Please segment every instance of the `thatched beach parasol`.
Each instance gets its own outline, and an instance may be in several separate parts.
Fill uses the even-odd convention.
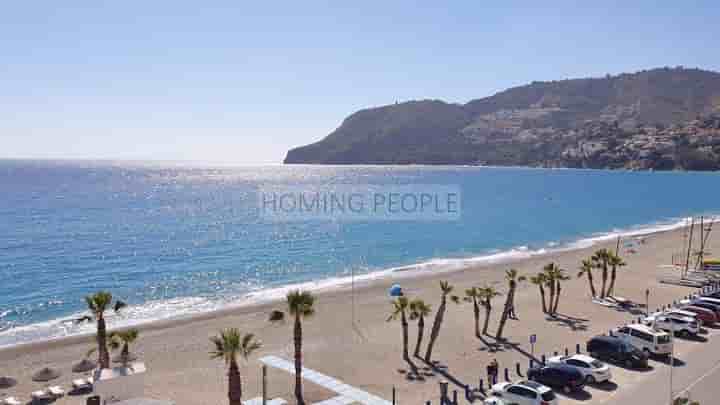
[[[0,376],[0,389],[7,389],[12,387],[16,385],[17,383],[18,382],[14,379],[10,377],[4,376]]]
[[[37,372],[32,376],[32,380],[36,382],[47,382],[55,379],[60,377],[62,373],[58,370],[49,367],[45,367]]]
[[[97,367],[97,363],[94,361],[87,359],[83,359],[83,360],[73,365],[72,370],[73,372],[78,373],[84,373],[93,370]]]

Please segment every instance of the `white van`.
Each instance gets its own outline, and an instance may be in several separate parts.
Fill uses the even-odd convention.
[[[672,351],[672,342],[670,334],[662,331],[656,330],[651,327],[641,324],[631,324],[614,330],[614,334],[624,341],[630,344],[636,348],[649,354],[664,355],[670,355]]]

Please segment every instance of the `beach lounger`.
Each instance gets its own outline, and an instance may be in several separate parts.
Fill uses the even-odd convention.
[[[47,392],[51,395],[56,398],[59,398],[65,395],[65,391],[59,386],[50,386],[52,387],[48,387]]]
[[[601,305],[608,307],[617,307],[617,303],[613,302],[606,299],[594,298],[592,300],[593,303]]]
[[[2,402],[2,404],[7,405],[22,405],[22,404],[19,400],[14,397],[6,397]]]
[[[74,390],[82,391],[83,390],[92,389],[93,387],[93,380],[92,378],[88,378],[86,379],[77,379],[72,381],[72,385]]]
[[[33,402],[40,401],[45,401],[54,399],[54,397],[51,393],[46,390],[39,390],[31,393],[31,397]]]
[[[606,298],[611,301],[624,308],[632,307],[633,305],[632,301],[629,300],[622,297],[616,296],[610,296]]]

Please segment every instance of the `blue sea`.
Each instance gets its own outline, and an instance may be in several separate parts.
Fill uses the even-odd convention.
[[[713,173],[648,172],[469,167],[311,166],[220,166],[138,162],[0,161],[0,347],[93,331],[94,325],[71,322],[84,308],[83,296],[98,290],[108,290],[131,305],[129,309],[112,320],[112,325],[127,325],[205,312],[241,303],[278,297],[291,286],[326,288],[347,283],[351,274],[363,279],[392,276],[400,270],[439,272],[481,262],[501,261],[586,246],[613,235],[671,229],[683,224],[686,216],[720,214],[720,174]],[[269,186],[319,189],[331,187],[377,188],[409,185],[448,186],[460,190],[461,212],[457,219],[426,220],[421,217],[410,220],[345,220],[314,218],[289,221],[272,220],[260,214],[258,193]]]

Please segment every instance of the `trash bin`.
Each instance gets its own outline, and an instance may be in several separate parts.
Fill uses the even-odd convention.
[[[100,396],[94,395],[96,396],[92,396],[88,397],[86,401],[86,405],[100,405],[101,403],[101,401]]]

